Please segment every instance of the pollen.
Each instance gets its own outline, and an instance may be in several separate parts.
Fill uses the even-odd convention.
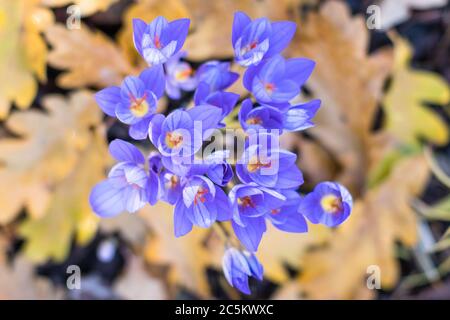
[[[157,49],[161,49],[162,48],[162,44],[160,40],[160,37],[157,35],[155,35],[154,40],[154,44]]]
[[[270,168],[271,164],[270,160],[268,160],[264,161],[257,157],[258,156],[253,156],[255,157],[252,157],[247,165],[247,168],[249,172],[255,172],[260,169],[263,168]]]
[[[271,210],[271,214],[275,215],[280,213],[281,209],[277,208],[279,209],[273,209]]]
[[[251,117],[246,120],[246,122],[247,124],[252,125],[258,125],[262,124],[262,119],[259,117]]]
[[[187,68],[187,69],[180,71],[176,72],[175,75],[175,79],[179,81],[182,81],[187,79],[191,76],[193,72],[191,68]]]
[[[150,109],[148,104],[146,100],[147,96],[145,93],[144,96],[138,99],[130,95],[130,99],[132,103],[130,105],[130,109],[132,114],[135,116],[140,118],[146,115]]]
[[[239,198],[237,199],[238,205],[244,207],[244,208],[249,207],[255,208],[255,205],[253,201],[250,196],[245,196],[241,198]]]
[[[325,195],[321,200],[321,205],[323,209],[327,212],[332,213],[337,213],[342,210],[342,200],[338,197],[334,195],[328,194],[330,195]]]
[[[174,175],[173,174],[170,178],[169,183],[169,188],[171,189],[175,189],[177,186],[179,182],[179,180],[178,176]]]
[[[179,147],[182,143],[183,141],[183,137],[180,133],[174,132],[169,132],[166,134],[165,141],[167,146],[172,149],[175,148]]]
[[[266,91],[270,94],[272,94],[275,89],[275,85],[272,83],[266,83],[265,86],[264,85]]]
[[[205,195],[208,193],[208,190],[202,187],[200,187],[196,194],[194,198],[194,204],[196,205],[199,203],[197,202],[205,203],[206,199]]]

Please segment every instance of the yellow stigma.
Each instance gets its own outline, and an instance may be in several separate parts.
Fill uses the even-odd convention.
[[[270,160],[263,161],[256,156],[253,156],[247,165],[247,170],[250,172],[254,172],[260,169],[261,168],[270,168],[271,164]]]
[[[190,76],[192,75],[192,69],[190,68],[183,70],[175,73],[175,79],[179,81],[181,81],[185,80]]]
[[[130,107],[130,109],[133,115],[140,118],[141,117],[145,116],[148,112],[149,110],[149,106],[148,104],[145,100],[139,103],[133,103]]]
[[[323,209],[327,212],[332,213],[336,213],[342,210],[342,203],[341,199],[334,195],[327,195],[321,198],[321,205]]]
[[[261,118],[257,117],[251,117],[246,120],[246,123],[250,125],[262,124],[262,122]]]
[[[183,141],[183,137],[180,133],[174,132],[169,132],[166,134],[165,141],[167,146],[172,149],[175,148],[179,147],[182,143]]]

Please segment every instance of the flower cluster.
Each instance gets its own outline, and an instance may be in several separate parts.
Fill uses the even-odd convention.
[[[146,157],[131,143],[116,139],[110,143],[109,152],[118,162],[110,171],[107,179],[94,187],[89,198],[94,212],[103,217],[111,217],[124,211],[135,212],[148,203],[152,205],[159,201],[164,201],[174,206],[174,235],[180,237],[190,232],[194,226],[204,228],[215,226],[226,238],[223,266],[225,277],[232,286],[247,294],[250,293],[248,277],[262,280],[263,267],[255,256],[268,222],[281,231],[300,233],[308,231],[307,219],[312,223],[320,223],[334,228],[349,216],[352,206],[352,199],[345,187],[333,182],[322,182],[310,193],[302,197],[297,190],[303,182],[303,176],[297,165],[297,155],[280,147],[277,138],[284,132],[300,131],[313,126],[312,120],[320,106],[320,100],[315,100],[301,104],[291,104],[291,100],[297,96],[314,69],[314,62],[304,58],[285,59],[280,53],[289,45],[297,26],[291,22],[272,22],[265,18],[251,20],[245,13],[237,12],[234,17],[232,39],[235,55],[235,62],[246,68],[242,81],[249,94],[242,102],[238,94],[226,91],[240,76],[232,71],[230,62],[207,61],[194,71],[185,59],[187,53],[181,50],[189,31],[189,19],[181,19],[170,22],[160,16],[148,24],[138,18],[133,21],[133,38],[136,49],[149,65],[140,75],[126,77],[120,86],[105,88],[96,94],[96,102],[107,115],[129,125],[129,135],[136,140],[149,139],[155,149]],[[243,149],[235,158],[230,155],[235,147],[215,148],[209,153],[204,153],[206,142],[214,135],[228,128],[239,126],[243,140]],[[165,115],[156,112],[158,100],[165,94],[176,101],[184,96],[186,91],[194,91],[192,105],[180,107]]]

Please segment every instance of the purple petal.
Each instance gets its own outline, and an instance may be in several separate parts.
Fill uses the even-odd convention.
[[[311,102],[290,107],[288,111],[286,112],[284,122],[283,124],[285,129],[289,131],[297,131],[306,129],[311,127],[314,125],[312,119],[315,115],[320,107],[321,101],[319,100],[312,100]]]
[[[294,35],[296,30],[296,23],[289,21],[282,21],[278,22],[272,22],[272,34],[269,41],[270,47],[266,54],[265,58],[271,57],[276,54],[280,53],[282,51],[288,46]]]
[[[174,232],[176,237],[180,237],[188,233],[192,230],[193,225],[191,221],[190,221],[188,217],[188,213],[187,209],[184,205],[183,201],[179,200],[176,204],[174,210]]]
[[[185,41],[188,34],[190,22],[190,19],[185,18],[183,19],[178,19],[171,22],[169,24],[168,28],[166,32],[170,33],[172,37],[172,39],[176,40],[176,45],[175,52],[178,52],[182,47]]]
[[[232,29],[232,42],[233,46],[234,46],[237,40],[237,39],[241,37],[243,31],[247,25],[251,23],[251,20],[249,16],[248,16],[244,13],[240,11],[239,11],[234,14],[234,17]]]
[[[142,38],[145,31],[147,27],[147,24],[142,20],[136,18],[132,20],[133,30],[133,39],[134,45],[138,52],[142,55]]]
[[[119,139],[115,139],[110,143],[109,147],[109,151],[112,156],[118,161],[126,162],[130,162],[138,164],[145,164],[145,159],[142,153],[132,144],[128,142]]]
[[[289,79],[295,81],[298,86],[302,86],[308,79],[312,73],[315,66],[315,62],[309,59],[305,58],[294,58],[292,59],[288,59],[286,62],[285,76]]]
[[[147,138],[150,123],[152,119],[152,117],[146,117],[148,118],[144,118],[140,121],[134,124],[129,127],[129,134],[133,139],[138,140],[143,140]]]
[[[116,215],[120,213],[125,210],[123,198],[123,189],[114,188],[109,182],[110,181],[106,180],[99,183],[95,186],[91,192],[89,199],[90,204],[93,211],[98,215],[102,217],[111,217]]]
[[[246,227],[242,227],[237,224],[233,221],[232,223],[233,229],[236,235],[240,241],[246,249],[252,252],[256,252],[257,250],[263,234],[266,230],[266,226],[265,221],[263,217],[259,217],[257,218],[252,218],[250,223],[248,223]]]
[[[95,99],[97,103],[100,107],[104,113],[112,117],[115,117],[115,110],[117,105],[121,100],[121,92],[120,87],[114,86],[103,89],[95,94]]]
[[[155,147],[157,147],[159,137],[160,137],[162,130],[162,125],[165,119],[165,116],[161,114],[157,114],[152,117],[152,118],[149,125],[148,132],[148,133],[150,140]]]
[[[216,191],[215,200],[214,200],[217,207],[217,220],[220,221],[227,221],[232,219],[233,214],[231,204],[229,199],[225,192],[220,188],[218,187],[217,186]]]
[[[165,80],[164,71],[162,65],[156,65],[151,67],[144,70],[139,76],[143,83],[146,89],[154,93],[158,100],[164,94],[165,84]]]

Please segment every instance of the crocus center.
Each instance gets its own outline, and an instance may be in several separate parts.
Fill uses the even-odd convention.
[[[262,124],[262,119],[259,117],[251,117],[246,120],[246,122],[247,124],[252,125],[258,125]]]
[[[265,86],[264,85],[266,91],[270,94],[272,94],[275,89],[275,85],[272,83],[266,83]]]
[[[256,41],[252,41],[252,42],[248,44],[244,47],[242,49],[241,54],[243,55],[256,48],[258,44]]]
[[[204,203],[206,201],[206,197],[205,196],[208,192],[208,190],[206,188],[200,187],[196,194],[194,198],[194,204],[197,205],[198,203],[199,202]]]
[[[275,215],[280,213],[281,209],[277,208],[279,209],[273,209],[271,210],[271,214]]]
[[[182,81],[186,80],[191,76],[193,72],[191,68],[187,68],[187,69],[182,70],[175,73],[175,79],[178,81]]]
[[[238,205],[244,207],[244,208],[249,207],[255,208],[255,205],[251,197],[249,196],[245,196],[241,198],[239,198],[237,199]]]
[[[130,109],[132,114],[137,117],[141,117],[145,116],[148,112],[149,110],[149,106],[146,100],[147,96],[146,92],[142,97],[138,99],[131,95],[130,96],[131,103],[130,105]]]
[[[257,157],[258,156],[253,156],[255,157],[252,157],[247,165],[247,168],[249,172],[254,172],[262,168],[270,168],[271,164],[271,161],[267,159],[263,160],[262,159]]]
[[[174,189],[177,187],[179,180],[178,176],[174,175],[173,174],[170,178],[169,183],[169,188]]]
[[[325,195],[321,200],[321,205],[323,209],[327,212],[332,213],[336,213],[342,210],[342,200],[338,197],[334,195]]]
[[[157,35],[155,35],[154,40],[154,44],[157,49],[161,49],[162,45],[160,39],[161,38]]]
[[[165,141],[167,146],[172,149],[175,148],[179,147],[182,143],[183,141],[183,137],[180,133],[174,132],[169,132],[166,134]]]

